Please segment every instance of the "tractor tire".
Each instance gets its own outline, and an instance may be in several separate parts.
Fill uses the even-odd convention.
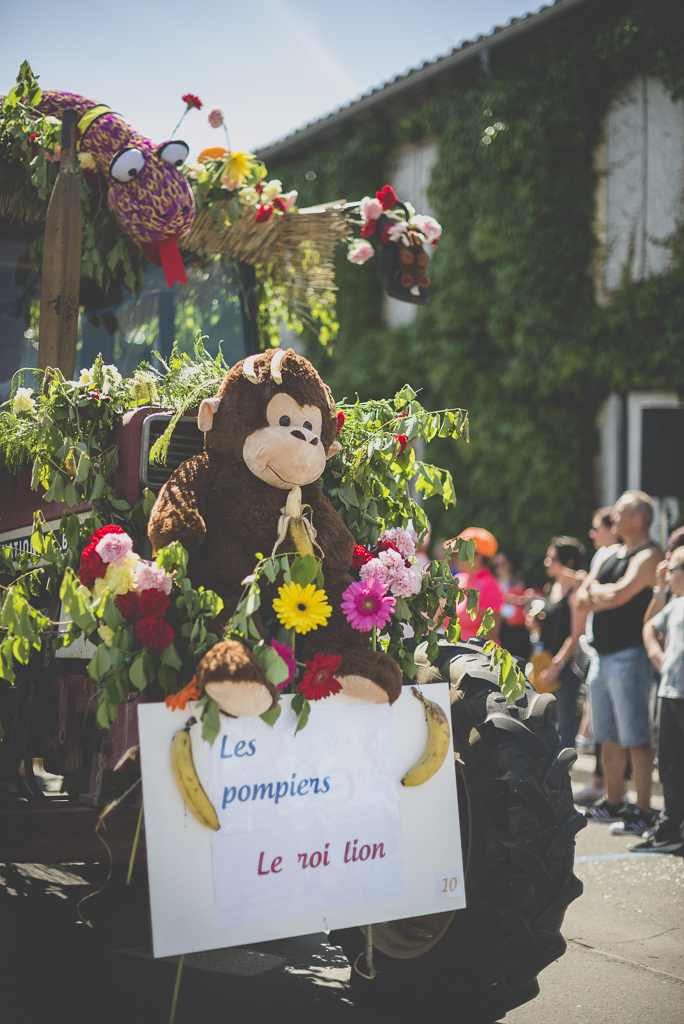
[[[488,1024],[539,994],[538,973],[565,953],[566,945],[560,930],[567,905],[582,894],[583,886],[573,873],[575,835],[587,822],[574,808],[569,771],[577,756],[574,749],[561,750],[555,722],[555,696],[538,693],[528,685],[524,695],[508,706],[495,681],[481,639],[455,645],[440,642],[440,655],[435,666],[427,663],[424,644],[416,650],[417,683],[427,684],[441,680],[449,682],[454,749],[462,760],[455,759],[467,906],[464,910],[372,925],[374,978],[368,977],[365,927],[331,931],[330,941],[341,946],[350,963],[355,1001],[377,1006],[389,1020],[411,1019],[417,1013],[438,1012],[438,1020]]]

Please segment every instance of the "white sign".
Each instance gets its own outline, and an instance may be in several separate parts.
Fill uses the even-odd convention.
[[[193,753],[200,778],[217,811],[221,827],[218,833],[204,827],[186,807],[170,767],[171,738],[195,712],[192,704],[183,712],[170,710],[163,704],[140,705],[139,718],[154,955],[163,956],[275,939],[464,908],[465,900],[454,764],[450,754],[434,777],[419,787],[403,788],[399,780],[425,751],[428,733],[423,707],[407,687],[392,708],[335,697],[314,704],[307,727],[295,736],[296,718],[284,697],[283,712],[273,729],[259,719],[223,719],[222,730],[213,747],[201,741],[200,726],[192,726]],[[423,694],[449,711],[448,684],[438,683],[423,687]]]
[[[207,753],[210,798],[217,810],[222,829],[212,837],[214,883],[219,928],[271,919],[275,906],[283,916],[318,911],[321,915],[334,908],[400,897],[404,894],[396,756],[391,710],[388,705],[331,706],[323,721],[313,722],[295,736],[296,715],[287,707],[273,730],[258,719],[223,719],[221,736]]]

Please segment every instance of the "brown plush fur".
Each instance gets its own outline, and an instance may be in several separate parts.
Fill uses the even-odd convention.
[[[194,583],[216,591],[224,600],[223,626],[233,613],[243,589],[242,580],[254,569],[257,553],[270,554],[276,541],[278,521],[289,491],[268,484],[248,470],[242,454],[247,437],[268,426],[266,411],[269,401],[281,391],[293,397],[300,406],[316,406],[322,413],[320,440],[327,454],[336,436],[336,419],[329,391],[308,360],[288,350],[281,362],[282,384],[278,385],[270,377],[271,352],[261,354],[254,363],[260,383],[254,384],[244,376],[242,361],[229,371],[219,391],[220,404],[213,418],[213,427],[205,436],[205,452],[182,463],[161,491],[150,516],[149,535],[156,550],[176,539],[191,553],[187,572]],[[302,486],[302,505],[311,505],[311,517],[324,558],[323,567],[326,593],[333,610],[327,625],[298,638],[298,656],[310,659],[318,652],[340,654],[343,660],[337,675],[359,675],[370,679],[395,701],[401,689],[401,673],[395,662],[383,653],[368,651],[368,635],[352,629],[340,608],[342,593],[352,581],[348,573],[355,541],[317,483]],[[277,594],[273,587],[261,597],[266,608]],[[291,552],[294,548],[288,536],[278,550]],[[223,666],[234,682],[240,675],[227,664]]]

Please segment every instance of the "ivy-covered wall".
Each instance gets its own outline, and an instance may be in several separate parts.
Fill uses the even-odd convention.
[[[361,131],[271,169],[300,192],[300,204],[372,194],[386,181],[388,160],[397,144],[435,136],[440,145],[428,195],[445,232],[431,264],[432,299],[406,328],[384,327],[377,259],[360,268],[348,265],[341,254],[338,267],[340,334],[331,358],[310,341],[308,353],[339,396],[382,397],[408,380],[430,408],[459,405],[471,411],[471,444],[453,443],[431,457],[453,471],[458,503],[448,514],[431,508],[436,536],[450,536],[470,524],[491,528],[503,546],[517,551],[530,575],[538,577],[545,546],[552,535],[565,532],[585,538],[594,504],[593,461],[598,446],[594,422],[601,402],[611,392],[637,389],[684,389],[684,251],[681,238],[672,240],[676,258],[672,271],[637,283],[626,280],[607,308],[596,305],[591,274],[598,246],[593,230],[596,181],[594,153],[601,136],[602,118],[615,91],[639,72],[658,76],[674,98],[684,94],[684,4],[651,0],[599,29],[557,33],[536,44],[533,34],[492,62],[490,75],[474,68],[470,82],[398,119],[367,123]],[[508,126],[487,147],[480,143],[484,127],[499,119]]]

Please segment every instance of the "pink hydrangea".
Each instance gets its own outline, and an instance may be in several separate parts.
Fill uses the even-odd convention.
[[[278,689],[283,689],[289,685],[295,677],[297,669],[294,651],[287,645],[279,642],[274,639],[270,641],[270,645],[283,660],[288,668],[288,678],[283,682],[278,684]]]
[[[219,128],[223,123],[224,118],[221,110],[218,106],[210,110],[207,116],[207,120],[212,128]]]
[[[413,539],[409,533],[401,528],[396,527],[382,532],[380,540],[393,543],[403,557],[409,559],[415,557],[415,544]]]
[[[104,562],[110,565],[122,565],[132,548],[132,539],[126,533],[111,533],[102,537],[96,545],[95,550],[100,556]]]
[[[360,574],[361,579],[375,578],[394,595],[400,597],[409,597],[420,592],[422,581],[420,570],[416,565],[406,566],[404,558],[399,552],[392,549],[387,549],[361,567]]]
[[[352,583],[342,594],[343,600],[341,607],[350,625],[357,630],[367,632],[374,627],[382,627],[389,621],[396,603],[395,598],[387,595],[385,586],[376,579],[371,578]]]
[[[135,574],[135,590],[139,593],[148,589],[154,589],[159,590],[168,595],[172,587],[172,579],[165,571],[154,564],[141,559],[138,563]]]
[[[383,211],[382,205],[378,199],[367,196],[360,201],[360,211],[362,216],[365,221],[375,221],[382,215]]]
[[[374,255],[374,250],[371,244],[362,240],[358,240],[350,247],[347,258],[351,262],[357,264],[363,264]]]

